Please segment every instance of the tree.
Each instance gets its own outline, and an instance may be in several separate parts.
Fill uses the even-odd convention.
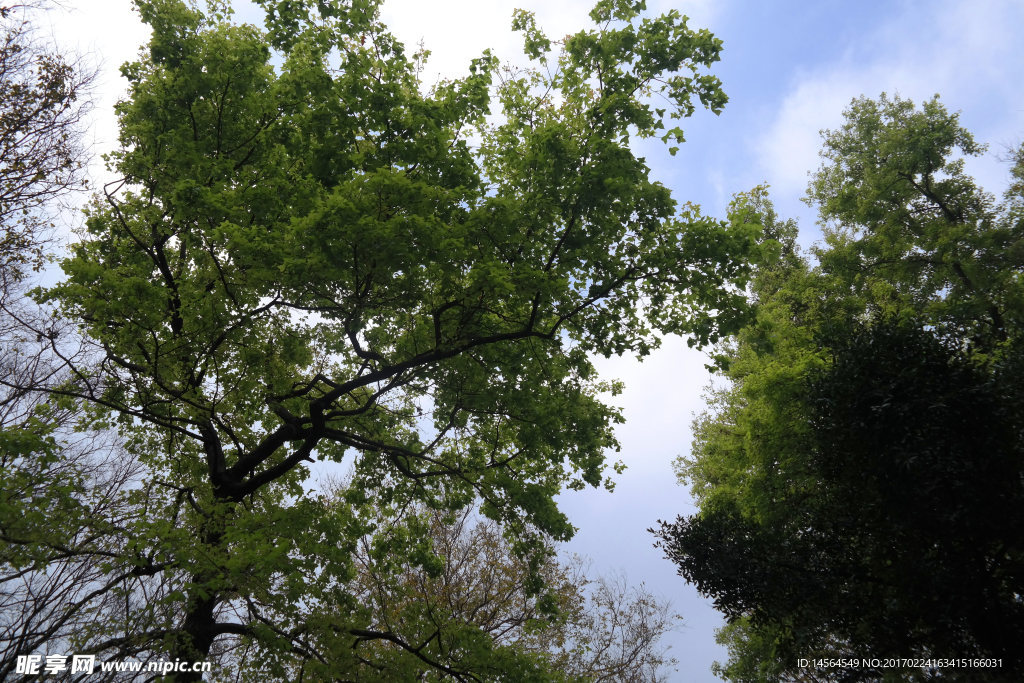
[[[423,523],[437,560],[423,566],[375,547],[371,534],[359,540],[354,557],[354,578],[349,588],[389,630],[437,632],[436,624],[442,621],[481,631],[492,643],[535,656],[551,674],[573,681],[654,683],[664,679],[665,669],[676,663],[658,643],[665,633],[674,629],[679,617],[671,612],[671,602],[653,594],[643,586],[630,586],[623,573],[589,578],[590,561],[575,554],[562,559],[550,545],[537,568],[528,559],[518,556],[499,525],[472,508],[453,513],[420,508],[415,515]],[[220,659],[218,677],[227,680],[262,680],[261,666],[241,647]],[[379,509],[376,525],[400,532],[407,521],[393,510]],[[348,484],[332,481],[325,488],[333,495],[342,495]],[[530,587],[539,572],[546,588],[542,595]],[[417,627],[407,623],[413,611],[421,617]]]
[[[574,681],[653,683],[664,679],[665,669],[676,663],[659,644],[660,637],[675,627],[670,602],[649,592],[644,586],[630,587],[623,573],[591,579],[588,575],[589,561],[577,555],[559,561],[552,547],[539,569],[548,593],[542,596],[529,589],[533,575],[529,562],[517,555],[497,524],[467,509],[453,516],[430,511],[423,513],[441,566],[430,568],[407,565],[398,574],[378,568],[391,562],[393,557],[374,554],[371,539],[364,539],[356,559],[358,585],[366,603],[374,603],[374,611],[392,622],[406,612],[404,602],[415,601],[436,621],[438,612],[489,634],[495,643],[542,656],[548,669]]]
[[[36,272],[47,262],[54,240],[53,221],[76,191],[84,189],[88,151],[82,140],[94,73],[85,61],[60,48],[36,29],[39,13],[50,7],[44,2],[0,5],[0,324],[0,679],[13,680],[17,657],[60,642],[94,619],[102,602],[108,609],[112,594],[94,601],[89,595],[103,583],[102,552],[116,545],[117,535],[107,532],[126,511],[114,499],[131,481],[135,469],[110,433],[74,431],[80,412],[74,405],[47,404],[42,390],[67,379],[61,360],[45,353],[46,346],[59,339],[66,354],[69,325],[26,298]]]
[[[1001,207],[964,172],[964,156],[977,156],[985,151],[935,97],[916,111],[911,101],[883,97],[877,102],[864,98],[853,101],[845,127],[826,135],[822,157],[829,162],[814,176],[806,200],[819,206],[822,222],[835,224],[826,237],[827,249],[820,251],[824,271],[843,277],[852,289],[873,290],[870,304],[879,311],[917,311],[941,333],[965,339],[977,350],[991,349],[1019,332],[1022,301],[1020,274],[1024,261],[1019,205],[1021,196],[1018,184],[1008,189]],[[951,161],[955,150],[962,156]]]
[[[706,31],[692,31],[677,13],[642,19],[643,3],[601,0],[590,15],[598,26],[553,44],[524,12],[513,19],[539,68],[500,71],[489,52],[473,62],[468,77],[421,92],[415,65],[377,19],[376,2],[263,2],[266,28],[232,24],[229,6],[215,2],[206,13],[176,0],[144,0],[136,4],[154,33],[145,57],[122,68],[132,87],[119,109],[122,145],[109,164],[124,177],[90,207],[86,235],[62,264],[67,280],[38,295],[78,324],[99,365],[69,364],[71,377],[49,395],[88,406],[91,428],[115,426],[128,453],[144,467],[139,485],[124,494],[141,514],[122,524],[127,540],[104,564],[125,597],[125,609],[78,632],[69,645],[104,659],[205,659],[242,651],[261,666],[261,680],[543,680],[545,657],[504,645],[447,610],[426,614],[422,601],[404,600],[387,621],[354,585],[360,543],[396,578],[409,566],[438,567],[428,528],[413,509],[458,511],[478,500],[533,571],[527,589],[544,595],[540,564],[548,542],[567,539],[574,530],[552,501],[562,489],[601,485],[619,414],[598,399],[617,384],[599,382],[588,354],[649,353],[661,333],[687,333],[706,344],[737,328],[748,313],[742,290],[759,251],[759,229],[742,206],[725,222],[682,210],[629,148],[630,135],[651,136],[701,103],[717,113],[726,101],[717,80],[701,71],[718,59],[721,43]],[[354,475],[341,497],[310,490],[311,463],[350,462]],[[502,107],[497,123],[485,122],[493,93]],[[378,527],[381,509],[395,510],[399,523]],[[663,96],[666,108],[656,110],[647,96]],[[175,681],[197,680],[200,674],[179,672]],[[682,140],[678,127],[662,139]]]
[[[678,462],[680,477],[692,484],[701,512],[663,525],[657,533],[670,560],[731,619],[722,635],[734,657],[717,672],[731,680],[890,680],[923,679],[1017,680],[1024,665],[1017,645],[1024,636],[1024,552],[1019,539],[1024,498],[1024,416],[1020,410],[1022,242],[1019,188],[1011,188],[1000,206],[963,173],[963,160],[948,161],[954,150],[973,155],[983,150],[935,98],[918,110],[909,101],[855,99],[840,130],[825,132],[824,165],[812,178],[808,198],[820,208],[826,243],[814,250],[820,265],[813,268],[794,248],[795,225],[778,222],[768,203],[760,206],[767,236],[782,236],[783,259],[759,272],[752,287],[759,306],[758,321],[742,330],[719,364],[732,385],[712,393],[711,409],[697,420],[692,457]],[[1002,668],[956,670],[938,664],[889,670],[857,665],[800,669],[797,658],[858,659],[866,657],[997,658]]]
[[[769,624],[783,668],[792,669],[796,659],[904,656],[937,659],[942,651],[962,657],[995,657],[1004,660],[996,681],[1015,677],[1016,645],[1024,628],[1024,609],[1019,600],[1021,553],[1014,541],[1021,522],[1020,445],[1014,427],[1021,425],[1019,355],[984,373],[963,354],[946,348],[926,332],[881,323],[833,350],[832,364],[814,378],[804,397],[809,405],[792,418],[807,420],[803,460],[775,446],[768,431],[754,432],[760,448],[780,456],[774,476],[756,474],[757,502],[749,512],[738,505],[703,508],[701,516],[676,523],[666,545],[682,571],[732,617],[751,616],[753,625]],[[883,672],[856,667],[836,680],[881,677]]]

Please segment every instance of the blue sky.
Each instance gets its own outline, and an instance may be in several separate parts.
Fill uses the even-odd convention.
[[[671,188],[677,200],[700,203],[706,213],[721,216],[732,194],[767,181],[780,214],[799,218],[804,246],[819,238],[813,210],[799,202],[807,184],[807,172],[818,167],[819,130],[841,125],[843,108],[855,97],[897,93],[918,102],[938,92],[949,109],[962,112],[962,123],[991,148],[985,157],[968,160],[967,167],[985,188],[1000,195],[1008,180],[1008,165],[996,159],[1005,146],[1024,139],[1024,53],[1017,36],[1024,35],[1024,2],[1005,0],[854,1],[648,0],[651,13],[676,8],[690,17],[692,27],[707,27],[725,41],[722,61],[714,67],[731,99],[720,117],[701,110],[684,124],[687,142],[674,158],[657,142],[640,146],[656,178]],[[563,495],[562,504],[580,531],[567,549],[592,556],[597,572],[623,568],[631,579],[673,599],[687,626],[668,638],[680,663],[671,680],[681,683],[714,681],[708,666],[725,653],[713,641],[713,629],[722,623],[712,608],[674,573],[674,567],[662,559],[646,529],[660,520],[694,511],[686,490],[676,484],[670,464],[675,456],[688,453],[692,415],[702,410],[701,392],[709,380],[703,355],[687,348],[683,339],[667,339],[661,349],[641,363],[632,358],[598,359],[603,375],[624,380],[627,391],[616,399],[628,422],[618,432],[627,469],[613,494],[593,491]],[[531,9],[551,36],[562,36],[588,25],[589,2],[549,0],[498,0],[486,3],[463,0],[387,0],[382,15],[399,39],[411,47],[422,38],[433,53],[426,76],[456,77],[465,73],[470,60],[490,46],[501,59],[522,63],[519,39],[508,29],[513,8]],[[50,15],[60,41],[93,53],[103,64],[94,131],[97,152],[109,150],[117,134],[111,106],[125,89],[116,68],[136,53],[148,34],[131,11],[130,0],[68,0],[75,9],[70,15]],[[250,4],[242,1],[238,18],[256,20]]]

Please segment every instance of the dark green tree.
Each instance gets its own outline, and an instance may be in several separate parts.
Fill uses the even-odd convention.
[[[391,598],[398,612],[380,613],[357,587],[356,553],[372,555],[378,578],[415,598],[415,586],[399,580],[411,566],[434,576],[443,565],[420,510],[456,511],[478,503],[531,571],[525,590],[550,611],[541,569],[552,541],[568,539],[574,530],[553,500],[563,489],[602,485],[619,413],[598,398],[618,385],[597,379],[591,354],[649,353],[662,333],[688,333],[702,345],[740,328],[749,308],[741,292],[760,253],[758,225],[741,204],[726,222],[682,210],[629,148],[632,136],[682,140],[664,121],[691,115],[698,103],[718,113],[726,99],[716,78],[703,73],[718,57],[722,44],[708,32],[691,30],[677,12],[645,18],[643,2],[601,0],[590,15],[597,27],[550,42],[525,12],[513,18],[539,68],[503,70],[488,52],[471,64],[469,76],[423,91],[415,63],[379,22],[376,2],[264,0],[266,27],[233,24],[229,6],[214,1],[206,12],[179,0],[138,0],[137,7],[154,32],[145,56],[122,68],[131,92],[119,107],[121,146],[108,162],[122,177],[88,210],[87,233],[63,264],[66,280],[38,296],[77,323],[97,365],[69,360],[70,378],[50,391],[53,401],[86,405],[92,428],[113,427],[145,471],[123,496],[138,513],[117,527],[125,540],[103,562],[124,605],[74,635],[68,648],[108,659],[235,660],[244,677],[263,680],[541,680],[558,677],[543,653],[502,644],[471,620],[424,600]],[[339,496],[313,490],[312,463],[345,463],[353,473]],[[43,527],[33,532],[34,547],[50,542]],[[495,123],[486,123],[493,97],[500,106]]]
[[[862,666],[799,670],[797,658],[996,658],[1002,666],[988,669],[941,669],[941,679],[1017,680],[1024,666],[1018,647],[1024,636],[1024,552],[1019,531],[1024,523],[1024,457],[1021,371],[1022,237],[1019,188],[1010,188],[1002,205],[974,185],[952,153],[977,154],[983,150],[935,98],[916,110],[910,101],[855,99],[840,130],[825,132],[824,165],[812,178],[808,199],[820,208],[826,243],[814,250],[820,265],[812,267],[793,247],[794,225],[779,222],[768,204],[759,207],[768,233],[782,236],[783,258],[758,272],[752,289],[760,307],[757,322],[743,329],[719,360],[731,385],[713,394],[711,409],[696,421],[693,454],[678,463],[681,478],[692,483],[700,513],[663,525],[657,533],[680,574],[712,598],[733,623],[723,635],[735,657],[717,671],[731,680],[899,680],[940,675],[938,666],[883,670]]]

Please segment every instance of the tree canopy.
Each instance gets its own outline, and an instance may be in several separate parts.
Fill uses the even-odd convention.
[[[1024,637],[1024,549],[1020,543],[1024,489],[1021,315],[1024,232],[1019,184],[1009,188],[1002,204],[976,186],[954,154],[975,155],[985,151],[935,97],[918,109],[910,101],[884,97],[854,99],[842,128],[824,133],[823,167],[811,177],[807,201],[819,207],[825,239],[813,252],[817,265],[798,254],[795,223],[779,219],[764,195],[756,200],[766,231],[784,246],[781,260],[761,268],[751,287],[760,312],[719,355],[727,385],[712,392],[709,411],[696,420],[693,454],[676,462],[681,479],[691,484],[700,512],[660,527],[660,542],[683,576],[712,598],[732,623],[721,635],[734,657],[717,672],[734,681],[802,680],[807,674],[831,680],[925,679],[940,668],[942,679],[1017,680],[1023,667],[1019,645]],[[1002,667],[962,670],[937,664],[885,670],[856,664],[800,669],[796,660],[884,658],[998,658]]]
[[[83,429],[116,430],[124,456],[140,467],[106,504],[79,508],[86,528],[71,547],[46,515],[28,516],[8,542],[41,552],[59,549],[102,562],[95,590],[66,609],[105,615],[65,637],[70,648],[106,659],[207,658],[244,648],[243,677],[264,680],[544,680],[562,675],[544,666],[547,655],[497,642],[476,624],[419,599],[394,600],[388,619],[362,598],[357,582],[357,554],[369,551],[396,592],[409,565],[436,574],[440,561],[421,509],[455,512],[478,502],[532,570],[527,592],[544,597],[542,567],[552,541],[568,539],[574,529],[553,501],[563,489],[608,484],[605,458],[621,416],[600,397],[620,387],[596,377],[592,354],[648,354],[663,333],[690,334],[694,344],[714,343],[748,319],[744,290],[753,264],[762,258],[761,228],[741,201],[724,222],[677,203],[629,147],[635,136],[682,141],[682,130],[665,122],[691,115],[699,103],[717,114],[726,101],[718,80],[704,71],[720,58],[721,42],[705,30],[692,30],[676,11],[648,18],[642,1],[600,0],[590,15],[596,27],[551,42],[526,12],[513,17],[536,68],[503,68],[489,52],[474,60],[466,77],[426,88],[416,79],[422,54],[409,56],[379,21],[376,1],[263,0],[265,27],[234,23],[228,3],[212,2],[206,10],[179,0],[137,0],[138,11],[154,31],[146,53],[121,69],[131,89],[119,108],[120,146],[107,163],[121,177],[89,206],[85,231],[61,265],[67,278],[36,295],[79,329],[40,338],[69,373],[48,391],[52,405],[84,410]],[[314,490],[312,467],[326,461],[351,467],[349,483],[337,496]]]

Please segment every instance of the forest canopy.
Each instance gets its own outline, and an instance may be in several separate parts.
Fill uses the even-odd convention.
[[[668,600],[618,574],[591,577],[584,560],[559,554],[578,529],[559,506],[575,490],[616,486],[621,382],[598,373],[602,356],[648,358],[671,334],[711,353],[716,374],[690,453],[674,463],[699,507],[654,532],[668,559],[729,621],[717,636],[730,654],[713,672],[733,682],[1019,681],[1024,633],[1024,348],[1024,146],[1009,150],[1010,184],[1000,199],[982,189],[966,170],[986,149],[937,96],[917,105],[902,97],[854,98],[838,128],[822,131],[821,167],[812,173],[805,202],[818,210],[823,241],[801,252],[797,223],[778,216],[764,185],[736,195],[720,220],[706,215],[656,178],[654,153],[676,163],[685,120],[701,107],[717,115],[729,101],[714,71],[723,41],[673,10],[657,16],[640,0],[598,0],[580,30],[553,40],[526,10],[509,17],[529,61],[518,68],[483,50],[457,79],[422,82],[428,51],[410,51],[383,25],[377,0],[256,0],[253,23],[239,22],[227,0],[135,0],[149,42],[120,72],[127,91],[117,106],[118,145],[104,160],[112,182],[93,193],[65,245],[54,241],[88,182],[92,68],[36,29],[47,0],[0,4],[0,680],[81,680],[88,673],[44,670],[44,655],[95,655],[99,664],[205,662],[209,671],[164,671],[172,681],[655,683],[676,663],[659,639],[677,623]],[[100,666],[92,680],[152,682],[152,671]]]
[[[779,219],[765,194],[754,201],[768,235],[784,245],[781,260],[761,268],[751,284],[759,313],[719,355],[724,385],[712,392],[708,411],[696,419],[692,455],[676,461],[679,478],[691,485],[700,512],[663,525],[657,532],[668,557],[730,619],[720,638],[732,657],[716,671],[730,681],[865,680],[1017,681],[1024,666],[1019,645],[1024,639],[1024,554],[1020,532],[1024,519],[1024,420],[1022,323],[1024,318],[1024,196],[1017,181],[999,203],[964,172],[964,158],[986,151],[936,97],[917,107],[907,99],[854,99],[841,128],[823,132],[822,167],[812,176],[806,201],[818,207],[825,240],[811,251],[816,263],[799,253],[796,222]],[[992,669],[962,671],[933,662],[948,659],[1000,662]],[[926,666],[877,667],[840,662],[918,658]],[[1011,157],[1013,179],[1024,175],[1024,148]],[[798,665],[799,659],[834,661],[836,665]]]
[[[38,387],[48,397],[45,410],[5,432],[40,436],[10,460],[20,492],[4,498],[5,562],[20,576],[68,567],[82,571],[68,600],[39,618],[30,638],[108,660],[218,660],[223,675],[250,680],[555,680],[576,675],[547,665],[553,653],[495,639],[479,622],[422,595],[416,571],[436,578],[445,567],[431,525],[479,506],[526,569],[521,595],[537,607],[532,629],[559,618],[557,587],[544,582],[554,542],[570,539],[574,529],[553,499],[564,490],[611,484],[606,461],[621,414],[606,401],[620,386],[596,376],[594,354],[649,354],[663,334],[689,334],[694,344],[714,343],[749,319],[750,305],[743,293],[755,263],[773,251],[742,201],[724,222],[679,205],[629,145],[638,136],[681,142],[683,131],[671,123],[704,106],[717,114],[728,99],[708,69],[719,57],[722,43],[706,30],[692,30],[676,11],[648,17],[641,2],[601,0],[589,14],[594,27],[552,42],[527,12],[513,19],[537,68],[507,70],[487,51],[471,63],[468,76],[427,88],[416,78],[423,55],[409,55],[380,22],[377,3],[363,0],[261,0],[265,26],[235,23],[228,4],[141,0],[135,4],[153,36],[139,60],[122,66],[130,91],[117,108],[121,143],[106,161],[118,178],[88,205],[85,230],[60,265],[66,277],[34,297],[63,324],[37,327],[17,347],[57,369]],[[59,415],[77,430],[110,436],[108,468],[97,468],[46,436]],[[327,493],[314,485],[313,468],[326,461],[350,468],[344,487]],[[366,590],[358,565],[372,558],[375,592]],[[175,672],[176,681],[200,680],[201,672]],[[44,483],[59,468],[67,485]]]

